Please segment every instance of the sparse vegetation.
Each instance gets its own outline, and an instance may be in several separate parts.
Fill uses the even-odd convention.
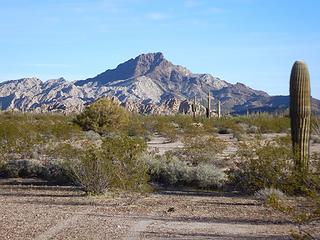
[[[31,176],[49,179],[59,178],[61,182],[70,182],[70,178],[86,188],[88,192],[100,193],[111,188],[133,189],[140,190],[147,186],[148,172],[152,181],[172,186],[189,186],[210,189],[221,188],[228,179],[229,186],[247,193],[253,193],[265,188],[276,188],[288,194],[306,192],[309,188],[316,189],[315,184],[318,180],[317,175],[318,170],[314,167],[306,179],[300,178],[293,173],[291,146],[289,137],[274,140],[266,141],[261,137],[263,133],[276,133],[287,132],[289,125],[289,119],[285,117],[280,117],[263,114],[243,117],[237,117],[207,118],[198,116],[194,119],[187,115],[165,116],[143,116],[126,113],[122,107],[107,99],[102,99],[97,103],[93,104],[79,116],[67,116],[56,114],[31,114],[6,113],[0,114],[1,166],[1,176]],[[183,148],[171,150],[164,156],[149,156],[141,160],[138,156],[145,151],[145,141],[155,134],[166,137],[170,141],[180,140],[183,144]],[[216,137],[217,133],[225,130],[238,141],[237,153],[229,158],[234,160],[237,166],[228,165],[226,161],[218,157],[227,148],[227,143]],[[143,147],[136,153],[137,144]],[[93,186],[98,189],[89,190]],[[249,135],[258,137],[253,139]],[[297,190],[297,186],[304,186]],[[314,160],[314,166],[318,162]],[[84,176],[96,176],[90,178]]]
[[[57,114],[11,113],[0,114],[0,149],[2,161],[25,159],[31,159],[46,155],[48,149],[51,144],[67,141],[73,141],[77,139],[82,139],[84,136],[80,128],[73,124],[72,123],[72,118]]]
[[[276,188],[285,191],[286,183],[289,177],[291,166],[291,161],[292,157],[290,148],[287,144],[283,143],[284,139],[279,139],[275,142],[265,142],[257,140],[254,142],[249,142],[239,143],[238,150],[236,154],[239,158],[236,164],[236,167],[229,171],[230,184],[242,192],[249,193],[253,193],[265,188]]]
[[[212,164],[206,163],[202,163],[198,165],[193,165],[186,161],[179,159],[175,156],[169,154],[169,155],[158,156],[150,155],[145,155],[144,158],[148,165],[149,169],[149,173],[152,180],[158,183],[164,184],[166,186],[187,186],[198,187],[206,189],[216,189],[223,186],[226,179],[226,177],[222,169],[218,168]]]
[[[45,179],[57,184],[71,184],[79,186],[89,194],[103,194],[109,191],[133,191],[144,192],[158,186],[173,188],[187,188],[220,191],[237,190],[242,193],[253,194],[258,198],[263,200],[266,205],[290,216],[298,226],[318,220],[319,205],[316,200],[319,192],[320,180],[320,156],[316,154],[310,157],[310,170],[306,175],[295,171],[290,136],[286,134],[289,128],[289,119],[285,117],[276,117],[265,114],[242,117],[203,118],[184,115],[170,116],[144,116],[125,113],[126,123],[120,125],[115,130],[112,126],[117,119],[108,120],[109,127],[85,128],[79,120],[79,116],[67,116],[56,114],[35,114],[1,113],[0,118],[0,139],[1,143],[0,170],[0,177],[33,177]],[[154,155],[146,151],[146,142],[151,136],[162,136],[172,142],[179,140],[184,146],[168,151],[163,155]],[[310,202],[302,209],[292,205],[290,197],[297,194],[307,196]],[[225,158],[225,153],[231,138],[238,152]],[[309,233],[301,227],[301,231],[292,234],[297,239],[305,236]],[[279,132],[281,137],[266,138],[266,133],[276,137]],[[221,132],[229,135],[219,136]]]
[[[171,151],[170,154],[174,155],[180,159],[190,163],[190,164],[197,165],[204,162],[215,162],[217,154],[221,154],[226,147],[226,143],[222,140],[214,136],[206,135],[194,136],[196,137],[185,136],[182,140],[184,146],[183,148]]]
[[[146,164],[141,160],[140,156],[145,149],[145,143],[141,140],[125,136],[105,137],[101,145],[95,145],[88,143],[83,148],[75,147],[69,144],[63,146],[57,150],[59,158],[63,159],[74,181],[84,188],[85,191],[91,194],[101,194],[113,188],[125,190],[140,191],[148,190],[148,178]]]

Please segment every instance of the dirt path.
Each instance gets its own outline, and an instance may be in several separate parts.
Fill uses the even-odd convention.
[[[156,194],[142,195],[123,195],[115,197],[102,197],[96,198],[83,196],[83,192],[74,188],[65,188],[59,187],[20,185],[23,181],[19,183],[12,183],[12,180],[1,180],[0,185],[0,233],[1,239],[227,239],[290,239],[290,232],[297,229],[285,216],[265,207],[262,203],[254,199],[218,193],[214,193],[185,191],[181,192],[173,191],[162,191]]]
[[[84,214],[88,214],[90,212],[89,210],[78,213],[76,213],[71,217],[63,221],[58,223],[50,228],[46,231],[42,233],[34,238],[36,240],[44,240],[53,238],[60,232],[69,225],[78,221]]]

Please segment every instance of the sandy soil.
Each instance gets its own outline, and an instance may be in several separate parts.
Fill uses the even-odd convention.
[[[36,180],[31,180],[25,185],[27,180],[15,179],[0,180],[0,233],[1,239],[131,239],[290,239],[291,231],[297,230],[296,226],[285,216],[265,206],[257,200],[247,197],[241,197],[230,194],[207,192],[179,191],[162,191],[146,195],[127,195],[123,194],[115,196],[108,195],[98,198],[85,196],[82,191],[73,187],[61,187],[38,185],[43,183]]]

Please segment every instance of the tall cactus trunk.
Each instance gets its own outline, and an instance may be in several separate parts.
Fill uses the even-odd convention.
[[[308,164],[310,149],[310,128],[311,108],[310,79],[308,69],[305,63],[300,61],[296,61],[292,68],[290,79],[290,108],[291,130],[292,144],[296,169],[302,172],[308,170]]]
[[[222,117],[221,116],[221,104],[220,99],[217,104],[217,110],[218,118]]]
[[[208,92],[208,104],[206,110],[206,117],[209,118],[210,118],[211,114],[211,101],[210,92]]]
[[[196,96],[194,96],[192,107],[193,119],[195,120],[197,108],[196,103]]]

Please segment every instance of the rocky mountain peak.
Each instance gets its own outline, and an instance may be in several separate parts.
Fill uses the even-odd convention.
[[[100,74],[93,78],[85,79],[87,80],[82,80],[75,82],[75,85],[80,86],[87,84],[96,83],[99,85],[104,85],[110,82],[118,80],[123,80],[137,77],[146,75],[150,73],[155,69],[161,65],[163,66],[173,65],[163,57],[165,56],[160,52],[152,53],[142,54],[133,59],[133,58],[125,62],[120,64],[114,69],[108,70]]]
[[[53,111],[76,112],[80,111],[87,105],[102,97],[116,97],[129,110],[149,114],[155,114],[190,113],[190,99],[196,96],[198,104],[206,106],[209,91],[212,97],[211,102],[214,111],[218,100],[220,100],[222,112],[228,112],[245,113],[249,108],[253,111],[259,109],[264,110],[285,109],[288,105],[288,97],[272,97],[262,91],[255,90],[241,83],[232,84],[208,74],[194,74],[186,68],[172,63],[166,59],[161,52],[142,54],[118,65],[115,69],[110,69],[92,78],[78,81],[68,82],[63,78],[53,79],[43,82],[37,78],[26,78],[0,83],[0,101],[3,109],[31,110],[40,111]]]
[[[160,52],[156,52],[158,53],[154,53],[142,54],[140,55],[134,59],[134,68],[133,77],[137,77],[147,75],[147,74],[152,72],[153,71],[158,67],[162,68],[165,67],[173,65],[163,57],[165,56]]]
[[[164,56],[162,52],[155,52],[157,53],[152,53],[142,54],[136,57],[135,60],[141,64],[148,64],[153,65],[159,63],[163,60],[164,60]]]

